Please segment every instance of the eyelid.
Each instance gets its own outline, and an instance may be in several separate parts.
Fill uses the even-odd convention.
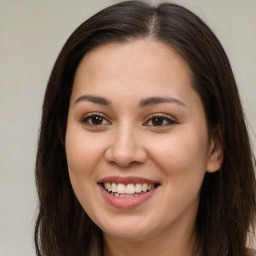
[[[146,120],[143,124],[143,126],[150,126],[155,128],[159,128],[174,125],[172,124],[177,124],[177,123],[176,119],[168,114],[162,113],[154,113],[147,116]],[[95,127],[99,127],[109,125],[113,124],[109,120],[110,118],[104,114],[100,112],[91,112],[86,114],[79,120],[79,121],[85,125],[88,126]],[[161,118],[166,122],[166,121],[168,122],[167,124],[155,125],[151,125],[147,124],[152,120],[150,119],[156,118],[154,117]],[[97,116],[102,118],[105,120],[102,122],[106,122],[108,123],[98,124],[90,124],[88,120],[93,117],[94,117]]]
[[[157,128],[169,126],[175,124],[177,124],[178,123],[175,118],[167,114],[163,113],[156,113],[152,114],[148,116],[146,122],[142,125],[147,126],[147,125],[146,125],[151,119],[155,117],[162,118],[169,121],[169,124],[167,125],[158,125],[160,126],[148,125],[149,127],[150,126]]]
[[[99,112],[91,112],[89,113],[88,113],[84,115],[83,116],[80,120],[80,122],[86,125],[89,126],[100,126],[98,127],[111,124],[111,122],[110,122],[108,117],[104,114]],[[97,125],[89,124],[88,123],[86,124],[86,118],[87,119],[94,117],[95,116],[97,116],[101,117],[109,123],[107,124],[101,124]]]

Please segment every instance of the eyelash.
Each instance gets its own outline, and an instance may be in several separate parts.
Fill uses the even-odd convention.
[[[99,113],[90,113],[86,115],[81,119],[81,121],[82,123],[88,126],[96,126],[109,125],[112,124],[108,121],[107,120],[107,118],[103,115]],[[92,123],[92,119],[94,116],[95,118],[98,117],[107,122],[108,123],[106,124],[94,124]]]
[[[172,125],[178,123],[172,119],[169,115],[163,114],[153,114],[148,117],[146,122],[142,125],[145,126],[160,127],[164,127]],[[82,123],[88,126],[94,127],[96,126],[100,127],[101,126],[107,125],[111,125],[111,121],[110,123],[105,116],[99,113],[90,113],[86,115],[81,119],[81,121]],[[92,122],[92,118],[100,118],[101,122],[102,121],[107,123],[93,124]],[[160,121],[159,125],[154,125],[152,124],[148,125],[146,124],[152,122],[152,121],[155,117],[155,121],[158,122]],[[96,121],[98,120],[93,120]],[[160,120],[157,120],[158,119]]]
[[[156,118],[160,119],[160,125],[149,125],[147,126],[160,127],[164,127],[172,125],[178,123],[172,119],[169,115],[163,114],[152,114],[152,116],[151,114],[146,122],[147,124],[150,120],[152,124],[152,120],[155,118],[158,119]],[[165,124],[161,124],[161,120],[162,122],[166,122]],[[145,122],[143,125],[145,126]]]

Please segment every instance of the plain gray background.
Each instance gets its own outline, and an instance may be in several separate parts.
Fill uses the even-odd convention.
[[[79,24],[100,9],[118,1],[104,0],[46,0],[42,1],[36,0],[0,0],[0,149],[0,159],[1,163],[0,178],[0,256],[29,256],[35,255],[33,241],[33,230],[36,213],[37,198],[34,182],[34,169],[37,139],[41,113],[41,107],[48,77],[55,60],[66,39]],[[187,7],[199,15],[214,31],[222,43],[229,57],[238,83],[249,124],[253,142],[256,146],[256,138],[253,133],[256,129],[256,52],[255,48],[256,42],[256,0],[181,0],[176,2]]]

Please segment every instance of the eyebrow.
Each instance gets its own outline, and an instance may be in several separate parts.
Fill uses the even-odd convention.
[[[175,103],[181,106],[186,106],[184,102],[181,101],[176,98],[170,97],[151,97],[149,98],[143,99],[139,102],[139,106],[142,107],[144,107],[158,104],[163,103]]]
[[[145,107],[159,104],[164,103],[173,103],[177,104],[181,106],[186,106],[185,103],[176,98],[170,97],[151,97],[149,98],[141,99],[138,105],[141,107]],[[87,101],[98,104],[108,106],[112,106],[112,105],[111,101],[110,101],[105,98],[99,96],[89,95],[82,95],[73,103],[76,104],[83,101]]]
[[[81,96],[73,103],[76,104],[83,101],[88,101],[94,103],[103,105],[110,106],[112,105],[110,101],[105,98],[99,96],[87,95],[83,95]]]

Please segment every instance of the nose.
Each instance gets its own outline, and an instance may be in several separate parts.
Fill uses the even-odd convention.
[[[109,163],[117,165],[123,167],[128,167],[135,164],[141,164],[145,162],[147,158],[147,153],[143,145],[142,140],[137,137],[139,137],[134,128],[129,127],[125,126],[114,131],[111,137],[111,141],[105,153],[105,158]]]

